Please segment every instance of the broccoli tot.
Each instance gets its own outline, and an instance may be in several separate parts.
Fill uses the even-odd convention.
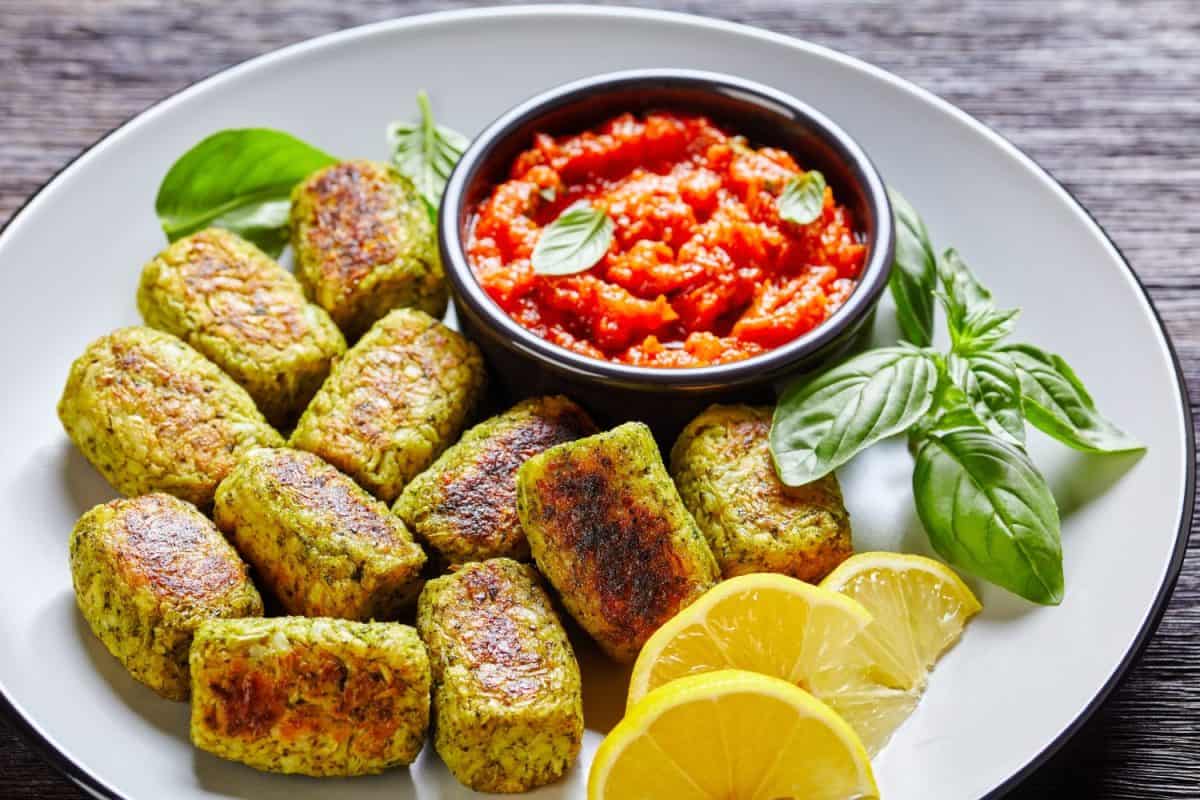
[[[293,189],[290,217],[291,241],[296,256],[297,274],[309,297],[328,312],[351,341],[394,308],[411,307],[439,318],[445,313],[448,295],[433,226],[424,202],[410,182],[388,165],[369,161],[349,161],[328,166],[312,175]]]
[[[715,583],[720,573],[705,539],[683,504],[663,464],[650,430],[641,423],[627,423],[607,432],[557,446],[529,459],[518,472],[518,511],[536,563],[561,596],[565,607],[610,657],[623,662],[632,661],[651,634]]]
[[[324,310],[306,300],[298,281],[274,260],[235,233],[211,227],[174,242],[143,268],[138,292],[138,305],[146,324],[179,337],[223,369],[247,391],[273,426],[285,427],[293,423],[327,375],[333,360],[345,352],[345,339]]]
[[[851,528],[837,479],[833,474],[801,487],[785,487],[777,475],[769,449],[768,434],[771,423],[770,409],[716,405],[699,415],[683,430],[671,452],[671,471],[682,498],[707,538],[725,578],[752,572],[778,572],[810,582],[817,582],[852,553]]]
[[[243,452],[258,446],[281,446],[284,440],[267,422],[246,391],[190,346],[170,334],[144,327],[123,328],[93,342],[72,365],[57,411],[67,434],[85,456],[120,493],[130,496],[162,491],[204,507],[211,505],[217,485],[231,471]]]
[[[434,744],[440,756],[460,783],[480,792],[523,792],[559,779],[579,754],[583,731],[581,680],[578,665],[567,637],[532,567],[507,559],[495,559],[466,565],[454,573],[430,581],[420,596],[417,627],[428,649],[433,677]]]
[[[584,411],[565,397],[541,397],[524,401],[505,412],[475,426],[407,486],[394,508],[416,534],[442,555],[451,565],[500,557],[527,559],[530,552],[516,512],[516,471],[526,459],[554,445],[595,433],[595,426]]]
[[[256,570],[264,587],[270,590],[290,614],[357,619],[393,619],[416,597],[425,556],[401,521],[355,482],[311,453],[286,449],[260,449],[250,452],[218,488],[215,506],[215,521]]]
[[[190,504],[166,494],[152,494],[130,499],[119,499],[92,508],[79,519],[70,536],[69,547],[72,579],[79,609],[98,639],[137,679],[168,699],[186,700],[189,692],[188,651],[195,631],[206,619],[262,615],[262,599],[247,575],[247,567],[209,519]]]
[[[460,434],[483,397],[485,378],[483,362],[477,346],[421,311],[401,308],[378,321],[338,363],[301,418],[291,437],[292,446],[314,453],[347,474],[386,503],[394,502],[406,483],[431,464]]]
[[[351,776],[380,773],[388,768],[413,763],[422,748],[429,721],[430,671],[426,653],[413,627],[392,623],[364,623],[333,619],[286,617],[208,622],[197,632],[190,654],[192,697],[191,740],[198,749],[266,771],[313,776]]]

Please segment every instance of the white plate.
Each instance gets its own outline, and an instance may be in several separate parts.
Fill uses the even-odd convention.
[[[1084,457],[1037,436],[1031,446],[1063,506],[1067,593],[1061,608],[1033,608],[992,587],[980,587],[985,610],[937,670],[924,702],[875,763],[881,790],[889,800],[981,797],[1009,786],[1072,732],[1108,692],[1152,631],[1180,567],[1191,505],[1193,449],[1188,405],[1166,335],[1135,276],[1100,229],[1058,184],[1003,139],[957,109],[906,82],[856,60],[796,40],[722,22],[655,12],[546,6],[436,14],[355,29],[284,49],[221,73],[151,108],[88,151],[39,193],[0,235],[0,294],[5,304],[0,352],[8,405],[0,420],[0,546],[4,566],[0,597],[0,690],[22,722],[69,774],[97,795],[144,800],[207,798],[421,798],[467,796],[428,748],[414,767],[374,778],[330,782],[266,775],[195,752],[187,743],[187,706],[161,700],[132,680],[95,640],[74,608],[65,543],[77,514],[114,494],[66,440],[53,411],[70,362],[93,337],[138,320],[133,297],[140,266],[164,244],[151,209],[157,184],[172,161],[203,136],[223,127],[268,126],[290,131],[340,156],[385,157],[385,123],[411,112],[416,89],[428,88],[442,121],[473,133],[514,103],[562,81],[621,68],[668,66],[720,70],[770,84],[810,102],[858,137],[888,181],[902,189],[923,214],[939,245],[956,245],[1003,303],[1023,306],[1018,336],[1064,354],[1092,389],[1101,409],[1150,446],[1143,459]],[[875,448],[843,473],[858,548],[925,548],[911,505],[908,456],[900,443]],[[582,760],[563,784],[537,792],[538,797],[581,797],[589,758],[600,737],[589,731]],[[594,725],[605,700],[590,664],[588,709]]]

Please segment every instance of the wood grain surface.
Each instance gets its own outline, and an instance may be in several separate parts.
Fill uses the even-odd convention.
[[[1078,0],[844,2],[821,0],[691,0],[647,4],[734,20],[801,37],[871,61],[939,94],[986,122],[1034,157],[1071,190],[1107,230],[1146,284],[1172,335],[1190,382],[1200,377],[1200,1],[1133,2]],[[155,101],[215,71],[280,46],[357,24],[472,3],[363,0],[291,0],[231,3],[128,0],[0,0],[0,220],[5,220],[52,175],[93,141]],[[1154,639],[1128,678],[1071,742],[1019,789],[1012,797],[1200,798],[1200,539],[1194,538],[1173,600]],[[9,728],[0,724],[0,799],[53,800],[83,796]]]

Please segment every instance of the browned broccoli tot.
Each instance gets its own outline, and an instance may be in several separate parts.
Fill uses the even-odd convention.
[[[705,539],[683,504],[665,468],[650,430],[641,423],[627,423],[607,432],[557,446],[529,459],[518,473],[518,511],[536,563],[560,595],[569,612],[613,659],[631,662],[651,634],[715,583],[720,573]]]
[[[509,410],[470,429],[431,466],[408,484],[394,508],[416,535],[440,553],[451,565],[501,556],[527,560],[530,551],[516,511],[516,471],[526,459],[554,445],[595,433],[595,426],[584,411],[565,397],[544,397],[525,400]]]
[[[402,308],[383,318],[340,360],[299,421],[291,439],[292,446],[315,453],[350,476],[386,503],[394,501],[408,481],[425,469],[460,435],[482,398],[485,381],[483,362],[477,346],[423,312]]]
[[[224,370],[251,395],[260,410],[274,426],[285,427],[293,423],[327,375],[333,360],[345,352],[345,339],[324,310],[307,301],[295,277],[251,243],[224,229],[209,228],[174,242],[144,267],[138,289],[138,305],[146,324],[181,338]]]
[[[416,596],[425,556],[399,518],[352,480],[313,454],[290,449],[258,449],[248,454],[218,489],[215,507],[216,522],[255,569],[265,590],[270,589],[288,613],[362,620],[395,618]]]
[[[523,792],[559,779],[572,764],[580,751],[584,724],[583,720],[580,671],[571,647],[533,567],[507,559],[494,559],[469,564],[453,573],[428,582],[420,597],[417,626],[429,653],[433,678],[434,745],[453,775],[466,786],[480,792]]]
[[[146,327],[123,328],[93,342],[72,365],[57,411],[67,434],[87,458],[120,493],[130,496],[163,491],[204,507],[211,505],[217,485],[231,471],[243,452],[258,446],[281,446],[284,440],[267,422],[245,390],[193,348],[172,335]]]
[[[404,306],[418,309],[438,318],[444,314],[448,296],[434,231],[426,206],[412,184],[388,165],[369,161],[346,161],[317,171],[293,190],[290,216],[291,242],[296,255],[297,275],[311,299],[327,311],[351,341],[390,311]]]
[[[78,606],[94,633],[135,678],[169,699],[186,700],[189,694],[188,651],[195,630],[206,620],[223,617],[260,616],[263,612],[261,597],[247,575],[246,565],[209,519],[190,504],[167,494],[152,494],[130,499],[119,499],[92,508],[79,519],[69,539],[70,567]]]
[[[413,627],[392,623],[364,623],[333,619],[286,617],[280,618],[210,622],[198,630],[190,654],[192,696],[191,741],[201,750],[266,771],[317,776],[351,776],[377,773],[415,760],[423,745],[429,721],[430,675],[427,655]]]
[[[785,487],[776,473],[769,449],[770,409],[741,406],[712,406],[692,421],[678,437],[671,454],[671,470],[682,499],[704,533],[725,577],[755,572],[778,572],[811,582],[817,582],[853,552],[850,523],[837,479],[833,474],[801,487]]]

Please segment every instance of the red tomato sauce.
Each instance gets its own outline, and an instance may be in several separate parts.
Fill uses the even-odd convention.
[[[849,211],[826,188],[822,214],[804,226],[780,218],[775,200],[787,180],[804,172],[789,153],[773,148],[755,148],[701,116],[664,112],[638,116],[623,114],[594,129],[558,139],[542,133],[513,163],[510,179],[498,185],[476,209],[468,243],[468,257],[480,285],[511,318],[544,339],[590,357],[629,364],[662,367],[691,367],[736,361],[773,349],[817,327],[841,306],[854,289],[867,252]],[[611,244],[603,259],[586,272],[564,276],[536,275],[529,260],[543,228],[580,199],[606,212],[616,224]]]

